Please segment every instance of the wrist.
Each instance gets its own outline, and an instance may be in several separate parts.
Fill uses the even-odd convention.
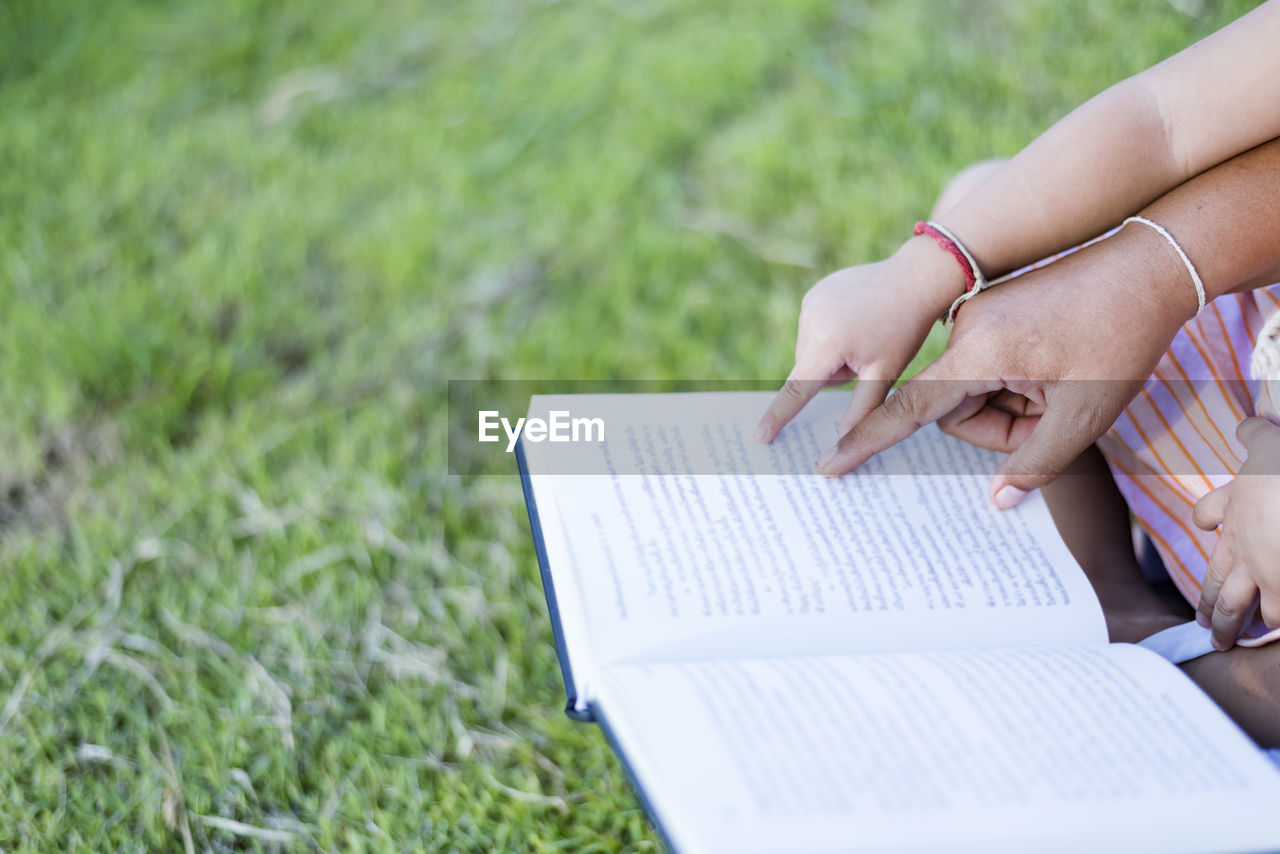
[[[935,317],[941,316],[966,289],[965,275],[954,257],[928,236],[918,235],[907,240],[889,259],[894,266],[897,287],[919,305],[922,311],[927,311]]]
[[[1125,271],[1123,280],[1150,313],[1157,316],[1166,325],[1176,330],[1198,313],[1200,307],[1195,282],[1178,253],[1162,235],[1149,227],[1139,224],[1129,224],[1103,243],[1117,261],[1117,267]]]

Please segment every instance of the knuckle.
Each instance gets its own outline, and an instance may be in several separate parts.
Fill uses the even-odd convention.
[[[1239,607],[1227,596],[1219,593],[1214,606],[1214,613],[1218,616],[1224,619],[1229,620],[1233,619],[1239,615],[1240,611]]]
[[[783,394],[790,399],[797,402],[803,400],[804,396],[804,390],[800,380],[793,378],[788,378],[784,384],[782,390]]]
[[[1226,543],[1219,541],[1211,554],[1206,569],[1205,580],[1219,586],[1224,583],[1230,572],[1233,562],[1230,549]]]
[[[919,385],[910,382],[904,385],[893,394],[889,396],[885,403],[886,413],[895,418],[911,417],[916,407],[919,395]]]
[[[1010,458],[1009,473],[1023,478],[1033,487],[1056,480],[1061,474],[1062,466],[1055,461],[1046,458],[1043,452],[1035,453],[1029,452]]]
[[[1212,556],[1206,568],[1205,579],[1206,584],[1211,583],[1217,585],[1221,585],[1225,580],[1225,575],[1221,570],[1219,565],[1222,559]]]

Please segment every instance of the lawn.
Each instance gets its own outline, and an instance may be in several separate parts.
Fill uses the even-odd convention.
[[[2,0],[0,25],[0,851],[643,851],[659,845],[597,729],[568,722],[519,484],[511,474],[466,478],[446,474],[445,409],[447,379],[746,379],[786,376],[800,294],[825,271],[891,252],[951,172],[978,158],[1011,154],[1088,95],[1209,33],[1252,5],[1246,2],[673,0],[442,3],[285,0]]]

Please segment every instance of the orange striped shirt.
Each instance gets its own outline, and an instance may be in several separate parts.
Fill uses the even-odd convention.
[[[1200,530],[1191,521],[1193,502],[1236,475],[1247,454],[1234,435],[1237,424],[1248,415],[1262,415],[1280,423],[1276,409],[1277,383],[1248,378],[1248,368],[1261,331],[1280,306],[1280,285],[1218,298],[1180,330],[1144,388],[1098,443],[1139,525],[1149,535],[1178,589],[1193,606],[1198,603],[1207,562],[1220,533]],[[1251,646],[1273,640],[1261,620],[1256,618],[1239,643]]]

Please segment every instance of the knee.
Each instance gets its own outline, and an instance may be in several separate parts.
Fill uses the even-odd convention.
[[[958,202],[987,180],[1008,161],[1004,159],[987,159],[967,166],[950,179],[940,195],[930,215],[930,219],[935,219],[954,207]]]

